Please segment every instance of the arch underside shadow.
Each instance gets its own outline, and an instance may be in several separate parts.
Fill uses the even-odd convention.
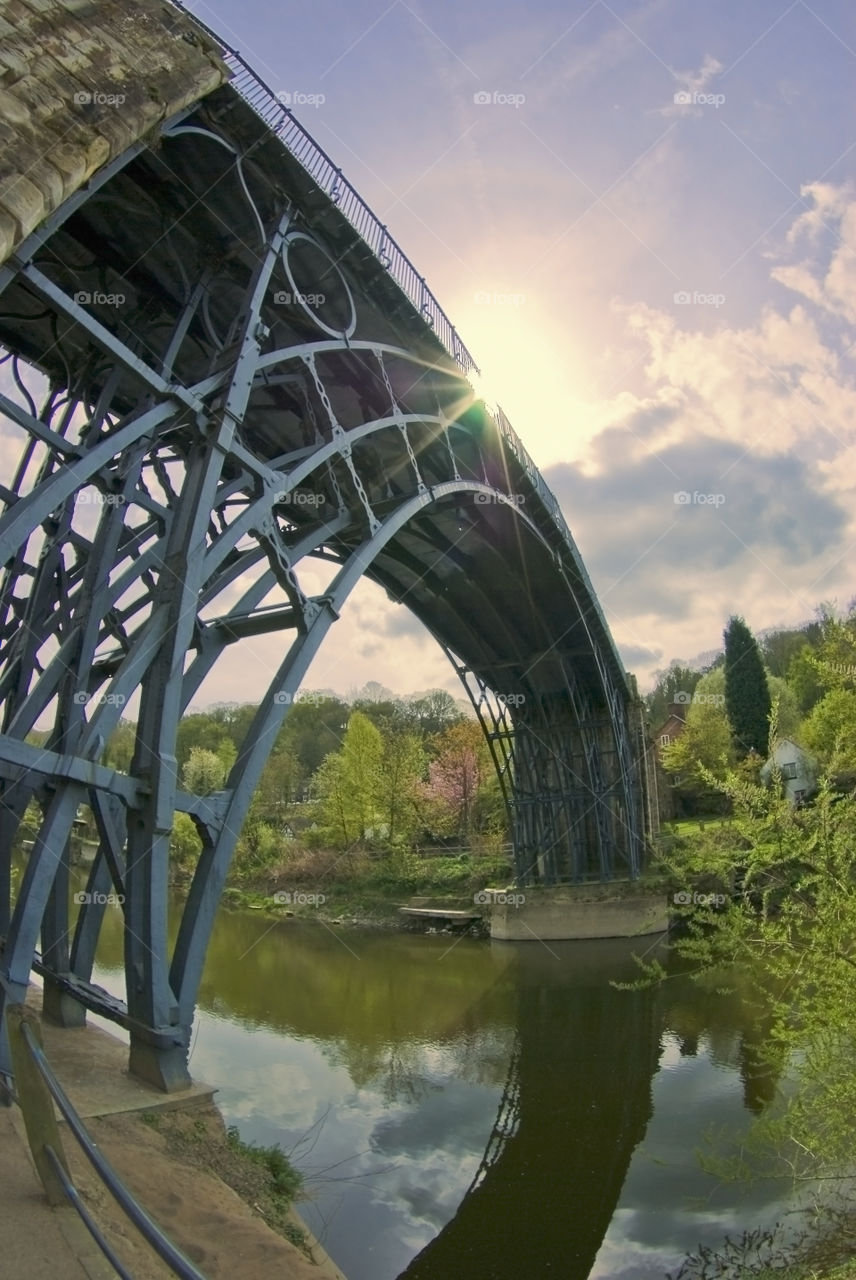
[[[617,991],[612,981],[631,981],[636,970],[630,941],[600,940],[578,950],[565,943],[560,960],[540,947],[519,974],[515,1042],[495,1121],[477,1172],[452,1217],[401,1273],[400,1280],[431,1280],[448,1275],[473,1274],[488,1280],[513,1280],[522,1275],[560,1275],[567,1280],[587,1280],[619,1203],[633,1153],[644,1137],[653,1110],[651,1088],[660,1053],[660,1017],[652,991]]]
[[[51,1016],[70,1023],[94,1008],[130,1029],[132,1070],[169,1090],[187,1084],[186,1051],[207,942],[234,846],[269,751],[315,653],[357,582],[366,575],[414,612],[443,645],[467,686],[493,751],[511,815],[517,878],[522,884],[637,874],[643,837],[634,698],[581,562],[554,499],[501,413],[492,414],[344,218],[234,92],[223,88],[95,177],[87,195],[54,213],[0,272],[0,400],[5,450],[20,440],[0,514],[0,706],[0,967],[9,999],[21,999],[36,955]],[[216,663],[251,636],[282,633],[283,653],[223,791],[200,797],[180,790],[175,755],[177,725]],[[203,844],[172,954],[167,945],[168,845],[175,812],[191,814]],[[126,1000],[115,1001],[89,983],[107,893],[120,898],[125,921]],[[90,807],[100,837],[83,904],[70,916],[70,835],[80,805]],[[136,746],[127,774],[106,767],[104,750],[131,698],[139,697]],[[12,891],[11,854],[32,801],[40,817],[17,894]],[[303,591],[301,565],[329,561],[334,576],[321,596]],[[9,1072],[4,1038],[0,1034],[0,1072]]]

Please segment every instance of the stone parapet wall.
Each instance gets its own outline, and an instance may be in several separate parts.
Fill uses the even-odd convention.
[[[223,84],[230,77],[215,45],[185,15],[163,0],[0,0],[0,264],[9,256],[26,236],[106,163],[115,158],[161,121]]]

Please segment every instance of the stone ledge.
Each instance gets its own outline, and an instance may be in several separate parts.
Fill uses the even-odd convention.
[[[523,941],[642,937],[666,932],[669,926],[668,902],[665,894],[636,893],[614,898],[594,897],[587,900],[577,892],[560,888],[510,891],[509,896],[524,896],[525,902],[516,905],[499,901],[489,906],[491,939]]]

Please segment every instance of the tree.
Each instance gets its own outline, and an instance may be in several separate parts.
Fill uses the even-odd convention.
[[[281,828],[292,806],[299,798],[303,783],[304,776],[294,752],[286,750],[275,750],[266,763],[256,792],[255,801],[260,818]]]
[[[793,659],[806,645],[806,631],[802,629],[772,631],[764,636],[760,646],[765,666],[772,675],[782,678],[787,678],[788,669]]]
[[[725,705],[736,751],[741,758],[753,750],[763,757],[767,756],[771,701],[765,673],[757,642],[742,617],[732,616],[724,632],[725,652]]]
[[[691,904],[680,909],[687,931],[674,944],[681,960],[691,962],[696,978],[722,983],[724,974],[749,977],[748,989],[757,994],[758,1017],[767,1017],[767,1041],[758,1056],[777,1075],[787,1066],[796,1082],[756,1124],[748,1145],[740,1134],[740,1156],[732,1167],[737,1173],[750,1172],[742,1153],[747,1150],[768,1165],[767,1173],[811,1180],[838,1176],[850,1171],[856,1128],[856,884],[853,874],[853,851],[856,846],[856,796],[836,796],[824,778],[814,804],[796,809],[777,790],[747,784],[731,773],[720,786],[734,805],[735,817],[727,840],[703,837],[678,849],[669,859],[677,887],[690,889],[702,874],[726,892],[722,906]],[[659,979],[666,978],[666,971],[658,964],[642,966]]]
[[[493,768],[480,725],[474,721],[466,720],[447,729],[436,741],[437,758],[429,764],[429,777],[423,792],[431,810],[435,828],[439,834],[454,834],[462,841],[468,840],[473,830],[479,792]]]
[[[717,806],[718,794],[709,784],[708,774],[721,779],[736,759],[729,722],[725,710],[724,669],[720,668],[705,675],[697,684],[693,700],[687,708],[685,729],[675,741],[662,750],[663,769],[674,777],[674,784],[691,803],[694,808],[709,811]]]
[[[134,753],[136,738],[136,725],[121,718],[108,741],[104,756],[104,762],[108,767],[125,773],[129,772]]]
[[[305,777],[310,777],[315,773],[326,756],[341,749],[349,716],[349,707],[339,698],[317,695],[313,695],[304,699],[298,698],[289,710],[275,744],[274,751],[290,751],[296,756]]]
[[[207,795],[222,788],[225,777],[224,761],[214,752],[201,747],[192,747],[181,774],[182,787],[189,792],[200,795]]]
[[[776,703],[778,708],[777,717],[777,726],[778,736],[792,738],[798,735],[802,717],[797,699],[793,690],[783,678],[767,673],[767,683],[772,703]]]
[[[176,754],[179,770],[187,763],[193,748],[201,748],[216,754],[223,744],[227,744],[231,741],[227,727],[212,714],[208,712],[200,712],[183,717],[179,723],[176,738]]]
[[[441,688],[429,691],[420,697],[414,699],[412,704],[422,733],[426,735],[435,735],[441,733],[447,728],[465,718],[460,711],[452,695]]]
[[[174,864],[180,871],[191,872],[195,866],[202,848],[202,842],[194,822],[188,814],[178,811],[174,816],[173,828],[170,839],[170,853]]]
[[[338,847],[347,847],[370,838],[379,824],[383,738],[377,727],[361,712],[353,712],[349,719],[341,751],[329,754],[316,773],[312,788],[317,796],[318,817],[322,832]]]
[[[702,673],[691,669],[674,660],[667,670],[656,672],[657,681],[653,691],[646,696],[647,713],[651,724],[655,729],[666,720],[671,705],[677,702],[686,706],[701,678]]]
[[[803,738],[808,749],[814,753],[825,768],[837,787],[843,790],[852,790],[856,785],[856,690],[839,687],[830,689],[812,710],[803,727]]]
[[[378,801],[382,822],[386,829],[386,838],[390,843],[405,841],[413,836],[419,823],[418,804],[419,789],[424,768],[425,755],[419,735],[409,732],[388,730],[383,736],[383,748],[379,778]]]
[[[795,698],[801,714],[809,713],[823,695],[824,690],[817,666],[814,649],[808,645],[804,645],[790,661],[787,673],[787,683]]]

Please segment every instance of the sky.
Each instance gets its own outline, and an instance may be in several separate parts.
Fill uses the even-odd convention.
[[[292,95],[292,108],[414,260],[480,365],[487,397],[501,404],[562,504],[625,663],[647,688],[657,667],[719,647],[727,617],[739,611],[754,630],[804,622],[823,599],[845,606],[856,593],[852,569],[856,475],[856,256],[856,10],[845,0],[760,0],[706,4],[679,0],[468,3],[368,0],[281,5],[270,0],[194,0],[190,7],[240,50],[276,92]],[[399,691],[450,681],[443,655],[417,625],[368,583],[356,594],[310,672],[308,683],[345,689],[374,678]]]
[[[856,10],[848,0],[592,0],[481,3],[413,0],[190,0],[189,7],[233,45],[292,108],[410,256],[480,364],[485,397],[502,406],[561,503],[625,663],[647,689],[658,667],[719,648],[729,615],[740,612],[754,631],[805,622],[821,600],[846,606],[854,596],[856,453],[856,99]],[[415,619],[368,582],[356,590],[308,674],[307,686],[348,691],[374,679],[400,693],[438,685],[461,692],[444,655]],[[258,699],[281,656],[281,636],[253,642],[253,662],[231,661],[200,692],[200,701]]]

